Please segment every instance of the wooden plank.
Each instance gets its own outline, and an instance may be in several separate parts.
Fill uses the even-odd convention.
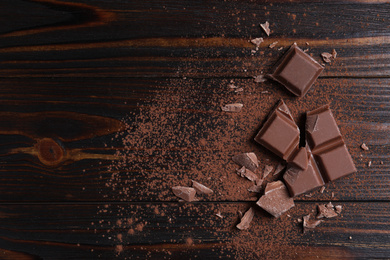
[[[390,42],[389,33],[389,5],[375,1],[363,3],[359,1],[338,3],[334,2],[293,2],[275,1],[264,3],[241,1],[175,1],[156,0],[150,1],[133,0],[93,1],[7,0],[2,2],[0,34],[2,38],[0,52],[0,77],[147,77],[250,77],[261,71],[269,71],[288,46],[297,41],[302,48],[309,48],[309,52],[318,60],[321,52],[337,49],[339,54],[337,60],[325,70],[322,76],[351,76],[355,77],[376,76],[386,77],[389,73],[388,67]],[[265,36],[258,24],[266,20],[270,21],[272,33],[270,37],[266,37],[257,54],[252,57],[251,52],[255,47],[247,41],[254,37]],[[276,48],[270,49],[266,46],[275,41],[279,42]]]
[[[302,227],[296,220],[316,209],[316,203],[299,203],[285,215],[278,219],[274,219],[260,209],[256,209],[256,214],[248,231],[239,231],[234,226],[238,220],[237,210],[245,211],[251,204],[245,203],[205,203],[183,204],[174,203],[162,204],[129,203],[102,205],[104,204],[66,204],[60,205],[44,204],[28,205],[24,204],[16,205],[12,204],[0,206],[1,219],[0,226],[0,253],[3,259],[94,259],[98,258],[111,259],[117,254],[115,250],[119,244],[123,246],[123,250],[119,256],[123,259],[149,258],[159,258],[180,259],[191,257],[214,259],[230,257],[241,259],[257,257],[274,258],[284,257],[309,258],[382,258],[390,255],[389,238],[390,209],[388,203],[341,203],[343,210],[342,215],[332,219],[327,219],[316,229],[302,233]],[[214,215],[219,211],[224,216],[223,220]]]
[[[251,140],[272,108],[280,98],[284,98],[302,128],[304,124],[303,113],[326,103],[330,104],[358,170],[356,174],[327,185],[324,195],[315,190],[311,197],[300,196],[298,200],[327,200],[332,198],[338,200],[388,200],[390,180],[388,173],[390,162],[389,153],[389,79],[320,79],[306,97],[299,99],[291,96],[280,86],[271,82],[256,85],[252,80],[232,79],[234,84],[245,89],[238,94],[228,87],[231,81],[222,79],[108,79],[55,79],[42,78],[38,79],[3,79],[0,92],[3,109],[0,113],[0,151],[1,157],[0,202],[39,201],[176,201],[169,188],[176,185],[189,185],[192,178],[212,187],[216,194],[201,199],[209,201],[229,201],[256,200],[257,196],[246,191],[252,183],[235,175],[236,165],[229,159],[236,153],[254,151],[258,156],[262,166],[269,165],[276,167],[281,160]],[[231,102],[243,102],[244,108],[240,114],[221,113],[220,106]],[[362,151],[360,145],[364,142],[370,147],[370,151]],[[366,166],[370,160],[373,166]]]

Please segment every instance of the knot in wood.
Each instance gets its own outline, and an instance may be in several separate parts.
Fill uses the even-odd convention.
[[[54,140],[50,138],[44,138],[40,140],[39,140],[36,146],[37,150],[38,157],[41,162],[46,165],[53,166],[58,164],[63,160],[64,156],[64,150],[62,146],[57,142]]]

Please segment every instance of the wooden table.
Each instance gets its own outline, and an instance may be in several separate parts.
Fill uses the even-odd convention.
[[[0,142],[1,146],[0,209],[0,259],[174,259],[277,258],[290,259],[390,258],[390,252],[390,165],[390,80],[390,5],[384,1],[312,1],[245,1],[73,0],[3,0],[0,4],[0,58],[1,91]],[[304,112],[326,103],[330,104],[358,170],[354,175],[326,185],[325,193],[314,190],[309,196],[301,195],[295,199],[295,207],[279,219],[274,219],[259,208],[249,230],[237,231],[238,210],[245,211],[260,197],[246,191],[251,182],[237,177],[231,156],[240,152],[254,151],[260,157],[261,165],[277,166],[278,158],[253,142],[253,136],[276,102],[282,98],[286,101],[301,126]],[[275,82],[254,83],[252,76],[268,71],[294,41],[319,61],[321,53],[337,49],[337,59],[328,65],[306,97],[298,100]],[[297,220],[328,201],[344,206],[341,216],[325,221],[315,229],[304,233]],[[214,190],[214,196],[201,196],[195,203],[179,203],[170,191],[172,185],[190,185],[190,179],[197,179]],[[220,106],[229,102],[244,102],[244,110],[238,114],[222,113]],[[253,55],[254,46],[247,40],[262,36],[265,41]],[[271,34],[268,38],[257,24],[270,21]],[[237,94],[228,87],[231,82],[245,90]],[[359,148],[363,142],[370,148],[367,152]],[[277,41],[276,48],[267,47]],[[223,219],[214,215],[221,211]]]

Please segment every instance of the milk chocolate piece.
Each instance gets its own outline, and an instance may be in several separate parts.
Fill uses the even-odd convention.
[[[323,70],[323,66],[322,66],[316,61],[303,51],[294,43],[287,52],[282,58],[272,75],[267,75],[271,78],[285,86],[287,89],[295,95],[300,97],[304,96],[313,84]]]
[[[249,226],[254,216],[254,211],[252,207],[247,211],[246,211],[243,217],[242,217],[240,222],[236,227],[241,230],[245,230],[245,229],[249,228]]]
[[[172,187],[172,190],[175,195],[180,198],[186,201],[190,202],[195,200],[196,191],[194,188],[188,187],[178,186],[174,186],[176,187]]]
[[[276,218],[277,218],[294,206],[294,201],[289,195],[286,187],[281,180],[274,182],[268,183],[265,190],[265,194],[258,200],[256,204],[265,210]]]
[[[252,152],[250,153],[244,153],[233,156],[232,159],[234,162],[241,166],[245,166],[248,169],[253,172],[255,172],[258,166],[258,160],[256,155]]]
[[[324,180],[327,181],[332,181],[357,171],[350,154],[348,151],[329,106],[326,105],[313,111],[307,112],[306,132],[307,140]]]
[[[193,180],[192,181],[192,186],[196,191],[197,194],[203,194],[208,195],[213,194],[213,190],[212,190],[209,188]]]
[[[289,166],[285,173],[283,177],[287,186],[291,196],[296,196],[304,193],[324,185],[324,181],[314,160],[313,156],[310,156],[306,171],[293,166]]]
[[[307,227],[309,229],[313,229],[317,226],[322,222],[322,220],[318,220],[312,215],[310,214],[303,217],[303,223],[304,231]]]
[[[299,129],[295,123],[288,108],[282,99],[281,99],[276,108],[269,116],[267,120],[254,139],[254,140],[285,160],[288,160],[294,151],[298,149],[299,141]]]

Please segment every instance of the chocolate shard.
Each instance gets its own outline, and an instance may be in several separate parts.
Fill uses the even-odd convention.
[[[175,195],[176,196],[184,200],[185,201],[190,202],[195,200],[196,191],[194,188],[188,187],[178,186],[174,186],[176,187],[172,187],[172,190]]]
[[[212,190],[209,188],[200,183],[193,180],[192,181],[192,186],[196,191],[197,194],[202,194],[209,195],[213,194],[213,190]]]
[[[318,219],[325,218],[332,218],[338,216],[337,212],[336,212],[334,207],[333,206],[333,205],[331,206],[323,204],[324,205],[318,205],[318,213],[316,218]]]
[[[294,166],[302,170],[306,170],[308,166],[308,164],[310,153],[308,153],[307,149],[303,147],[300,148],[300,149],[296,151],[295,155],[294,155],[289,163]]]
[[[329,63],[331,62],[331,58],[333,58],[333,55],[327,52],[323,52],[322,54],[321,52],[321,56],[324,62]]]
[[[253,77],[254,78],[254,82],[259,83],[265,82],[267,79],[265,78],[263,74],[258,75]]]
[[[306,170],[302,170],[296,167],[290,166],[288,168],[283,176],[285,182],[291,195],[292,196],[296,196],[304,193],[324,185],[324,181],[314,160],[313,156],[310,156],[307,168]]]
[[[269,45],[269,48],[274,48],[278,43],[278,41],[276,41],[272,43]]]
[[[237,174],[242,177],[244,177],[251,181],[256,182],[258,181],[259,177],[253,172],[248,169],[244,168],[246,167],[245,166],[241,167],[241,168],[237,170]]]
[[[286,187],[281,180],[280,181],[272,182],[267,184],[264,195],[258,200],[256,204],[265,210],[276,218],[280,217],[284,213],[294,206],[294,201],[289,195]]]
[[[307,118],[308,122],[306,134],[307,138],[307,141],[316,161],[324,180],[328,181],[332,181],[350,174],[357,172],[351,156],[345,144],[332,113],[328,105],[326,105],[315,110],[307,112]],[[315,122],[314,128],[310,123]]]
[[[335,208],[335,210],[337,214],[341,214],[342,210],[342,206],[340,205],[336,205]]]
[[[302,97],[306,94],[321,73],[324,67],[303,51],[294,43],[287,52],[281,59],[276,67],[274,71],[269,77],[283,85],[292,93],[297,96]]]
[[[264,24],[260,24],[260,26],[264,31],[267,35],[268,37],[270,34],[269,22],[267,20]]]
[[[333,59],[336,59],[337,55],[337,53],[335,49],[332,50],[332,55]]]
[[[266,121],[254,139],[254,140],[285,160],[288,160],[295,150],[298,149],[299,141],[299,129],[295,123],[293,119],[289,110],[283,100],[280,100],[275,110],[271,113]]]
[[[252,153],[244,153],[233,156],[232,159],[234,162],[241,166],[246,166],[244,167],[250,170],[250,171],[255,172],[258,167],[258,161],[257,157],[254,153],[250,152]]]
[[[286,165],[282,163],[279,163],[276,168],[273,174],[274,176],[278,174],[283,171],[286,167]]]
[[[304,231],[307,227],[309,229],[313,229],[319,225],[322,221],[323,220],[319,220],[315,219],[315,217],[310,214],[303,217],[303,223]]]
[[[251,207],[248,211],[247,210],[241,219],[240,223],[236,225],[237,228],[241,230],[243,230],[248,229],[253,218],[255,213],[253,208]]]
[[[256,45],[256,47],[259,47],[262,42],[264,41],[263,38],[259,37],[260,38],[255,38],[250,41],[252,44]]]
[[[268,165],[267,164],[264,168],[263,174],[262,178],[264,179],[272,172],[273,168],[272,166]]]
[[[262,189],[262,182],[263,182],[260,178],[256,183],[256,184],[248,188],[248,190],[249,192],[260,193]]]
[[[241,111],[243,106],[243,104],[239,103],[235,103],[231,104],[226,104],[226,105],[221,107],[221,110],[225,112],[232,112],[237,113]]]

